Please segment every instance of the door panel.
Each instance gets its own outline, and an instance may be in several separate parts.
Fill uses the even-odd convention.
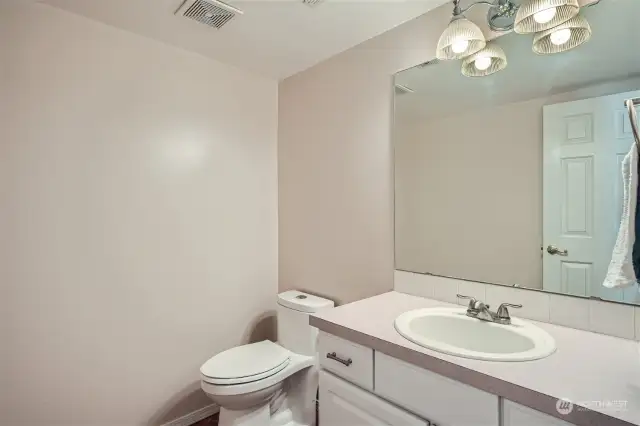
[[[593,143],[593,115],[590,113],[563,117],[565,125],[565,136],[562,144]]]
[[[615,95],[545,106],[543,110],[543,151],[544,155],[543,190],[543,289],[556,292],[621,301],[635,301],[638,296],[637,288],[621,289],[608,289],[602,286],[609,265],[619,226],[622,209],[621,203],[623,194],[621,167],[622,160],[631,148],[633,141],[628,115],[623,105],[625,99],[640,96],[640,90]],[[545,249],[551,245],[560,248],[558,254],[551,254]]]
[[[562,221],[563,235],[566,237],[581,237],[592,238],[593,216],[593,156],[585,156],[587,157],[567,158],[561,160],[562,168],[562,186],[564,190],[562,196],[562,208],[563,216]]]
[[[592,277],[592,264],[588,263],[573,262],[561,261],[562,275],[561,292],[576,295],[587,296],[592,284],[591,275]]]

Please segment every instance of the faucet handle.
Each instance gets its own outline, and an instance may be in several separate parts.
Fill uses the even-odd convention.
[[[476,298],[469,296],[458,294],[457,293],[457,298],[462,299],[468,299],[469,301],[468,310],[475,310],[479,309],[476,307],[482,302],[479,302]]]
[[[520,304],[518,304],[502,303],[499,307],[496,313],[496,315],[500,320],[505,321],[509,321],[506,323],[510,323],[510,318],[511,320],[507,307],[516,308],[520,308],[524,307]]]

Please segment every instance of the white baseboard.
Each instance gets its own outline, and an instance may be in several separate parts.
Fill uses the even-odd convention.
[[[190,426],[195,423],[208,417],[211,416],[219,411],[219,407],[215,404],[212,404],[190,413],[166,423],[161,426]]]

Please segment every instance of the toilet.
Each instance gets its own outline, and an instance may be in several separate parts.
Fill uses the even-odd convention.
[[[309,325],[309,315],[334,306],[332,301],[291,289],[278,295],[277,306],[277,320],[278,342],[265,341],[239,346],[217,354],[201,366],[201,388],[220,407],[219,426],[315,426],[316,406],[315,402],[318,385],[318,363],[316,352],[317,329]]]

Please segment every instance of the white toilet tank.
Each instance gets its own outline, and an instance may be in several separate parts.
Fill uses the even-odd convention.
[[[333,301],[294,290],[290,290],[279,294],[277,304],[277,331],[278,343],[285,348],[302,355],[315,356],[316,352],[316,343],[318,331],[316,328],[309,325],[309,315],[320,311],[326,309],[334,307]]]

